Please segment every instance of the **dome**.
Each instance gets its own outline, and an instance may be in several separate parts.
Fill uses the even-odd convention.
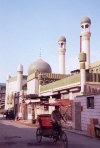
[[[85,18],[84,16],[82,20],[81,21],[81,25],[85,23],[91,24],[91,22],[90,18],[89,18],[85,16]]]
[[[51,73],[52,71],[50,65],[41,59],[40,59],[36,61],[31,64],[29,68],[28,73],[29,75],[35,72],[36,71],[37,71],[45,73]]]
[[[66,38],[63,36],[61,36],[58,41],[61,41],[66,42]]]

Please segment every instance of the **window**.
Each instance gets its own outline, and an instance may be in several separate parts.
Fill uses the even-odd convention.
[[[87,108],[90,109],[94,109],[94,97],[87,97]]]
[[[5,97],[5,94],[3,93],[0,95],[3,97]]]
[[[44,111],[48,111],[49,110],[49,106],[44,104],[48,103],[47,104],[49,103],[47,99],[47,101],[43,101],[44,105]]]
[[[1,90],[4,90],[4,87],[1,87]]]

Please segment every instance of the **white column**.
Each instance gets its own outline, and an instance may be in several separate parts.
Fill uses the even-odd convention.
[[[69,100],[73,100],[73,94],[71,90],[69,93]]]
[[[83,34],[82,37],[82,52],[86,53],[86,62],[85,63],[86,69],[89,69],[90,63],[90,39],[91,33],[89,32],[87,32]]]
[[[19,93],[22,89],[23,76],[23,66],[21,65],[19,65],[17,71],[17,90]]]
[[[84,93],[84,89],[86,82],[86,74],[85,69],[80,69],[81,79],[81,93]],[[85,63],[84,62],[84,64],[85,64]]]
[[[59,73],[61,74],[65,74],[65,54],[60,52],[59,53]]]
[[[59,50],[59,73],[61,74],[65,74],[65,59],[66,45],[66,38],[63,36],[62,35],[58,41],[58,44],[59,48],[58,46]]]

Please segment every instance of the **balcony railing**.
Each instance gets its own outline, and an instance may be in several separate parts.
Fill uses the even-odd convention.
[[[96,73],[86,73],[86,81],[89,82],[100,82],[100,74]]]

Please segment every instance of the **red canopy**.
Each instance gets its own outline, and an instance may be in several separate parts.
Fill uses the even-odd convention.
[[[71,104],[72,100],[66,99],[62,99],[64,100],[60,100],[52,103],[43,103],[43,105],[52,106],[67,106]]]

